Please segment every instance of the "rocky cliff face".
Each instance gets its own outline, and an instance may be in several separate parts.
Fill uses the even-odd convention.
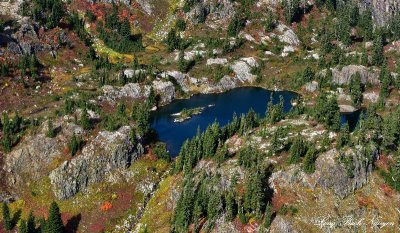
[[[90,184],[103,181],[107,176],[118,169],[123,169],[129,167],[131,163],[141,156],[143,154],[144,150],[141,144],[133,144],[130,139],[130,127],[126,126],[115,132],[100,132],[96,138],[92,141],[83,149],[82,154],[71,160],[65,162],[60,166],[51,172],[49,176],[56,197],[60,199],[66,199],[74,195],[80,191],[84,191]]]
[[[20,145],[5,157],[4,168],[7,174],[7,184],[10,186],[18,186],[23,185],[31,180],[37,180],[45,176],[51,166],[56,163],[58,159],[62,159],[65,155],[63,152],[73,133],[79,135],[83,133],[83,129],[80,127],[72,123],[60,122],[54,124],[55,130],[59,132],[55,138],[46,137],[47,126],[46,121],[36,135],[27,136]]]
[[[350,194],[366,185],[372,172],[374,162],[378,157],[378,151],[374,149],[367,153],[365,153],[364,148],[359,148],[355,151],[349,151],[342,155],[334,149],[320,155],[316,161],[315,167],[316,169],[314,174],[308,175],[303,172],[299,172],[299,168],[294,166],[283,172],[283,170],[273,173],[269,181],[270,185],[276,192],[281,187],[285,187],[287,188],[297,183],[306,188],[314,189],[317,185],[325,190],[330,190],[341,198],[344,198]],[[346,165],[339,161],[341,156],[352,157],[352,165]]]
[[[361,9],[364,9],[368,7],[372,10],[374,20],[378,25],[382,26],[386,23],[395,15],[399,13],[400,9],[400,1],[396,0],[357,0],[359,1],[359,5]]]
[[[368,181],[373,169],[373,164],[379,156],[378,150],[374,149],[369,152],[365,152],[364,149],[359,147],[354,153],[352,152],[346,155],[340,155],[334,150],[328,152],[319,157],[316,162],[316,171],[314,176],[317,180],[318,185],[325,189],[332,189],[337,196],[343,198],[365,185]],[[352,165],[350,166],[340,162],[339,156],[350,156],[352,159]]]
[[[361,75],[361,80],[364,85],[368,82],[372,84],[379,84],[379,71],[377,70],[369,70],[367,67],[359,65],[349,65],[341,68],[333,68],[332,71],[332,82],[341,85],[345,84],[349,84],[350,80],[352,76],[358,73]]]

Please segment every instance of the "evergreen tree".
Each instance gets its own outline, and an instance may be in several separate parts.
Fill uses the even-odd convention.
[[[381,69],[380,76],[379,75],[381,86],[380,93],[380,97],[383,99],[388,97],[390,92],[390,86],[392,82],[391,79],[391,75],[387,67],[386,62],[382,67]]]
[[[142,103],[137,106],[136,110],[134,113],[134,119],[136,120],[137,132],[138,132],[140,136],[145,136],[148,132],[150,128],[150,122],[149,124],[150,116],[150,106],[148,102],[144,102],[146,103]]]
[[[300,134],[295,137],[293,142],[289,150],[290,157],[288,162],[290,163],[290,164],[299,162],[301,158],[305,155],[307,151],[307,147],[303,138]]]
[[[305,172],[310,174],[314,172],[315,170],[315,163],[317,152],[316,154],[316,149],[314,145],[315,144],[311,144],[308,149],[304,159],[303,165],[303,169]]]
[[[2,212],[4,228],[8,231],[12,230],[13,226],[12,227],[12,222],[9,208],[6,202],[3,202],[2,208]]]
[[[69,144],[68,145],[69,150],[72,156],[76,155],[76,153],[80,150],[83,145],[83,141],[74,134],[76,133],[74,133]]]
[[[287,23],[291,24],[292,22],[296,20],[301,12],[300,5],[300,0],[283,0],[282,3],[284,11],[284,15]]]
[[[246,21],[244,17],[243,17],[238,13],[236,13],[233,18],[232,20],[228,26],[227,32],[228,36],[232,37],[236,37],[239,33],[244,27],[245,25],[245,21]]]
[[[50,138],[54,138],[56,136],[56,132],[53,125],[53,122],[50,118],[48,121],[48,126],[46,136]]]
[[[212,193],[208,201],[207,210],[207,215],[208,219],[210,222],[214,222],[218,216],[220,212],[222,207],[222,203],[220,194],[217,190],[217,192]]]
[[[336,97],[334,96],[328,98],[325,93],[322,93],[318,96],[316,106],[314,110],[314,115],[317,121],[324,124],[328,129],[336,131],[340,129],[340,109],[338,105]]]
[[[36,229],[35,218],[32,211],[31,211],[28,217],[27,224],[27,229],[28,233],[36,233]]]
[[[157,105],[156,95],[153,87],[151,87],[150,90],[148,99],[150,106],[153,106]]]
[[[357,72],[356,74],[351,76],[349,85],[349,89],[352,100],[354,106],[358,108],[361,105],[363,96],[362,93],[363,92],[362,88],[361,77],[360,73]]]
[[[373,25],[372,16],[372,12],[370,8],[365,9],[363,12],[360,16],[358,21],[358,25],[361,30],[361,31],[364,41],[368,41],[372,39],[373,35],[372,33],[373,31]]]
[[[56,202],[52,202],[50,206],[48,219],[46,223],[46,233],[62,233],[64,229],[64,226],[62,221],[61,216],[60,210],[57,203]]]
[[[265,23],[265,28],[266,32],[271,32],[275,29],[277,22],[275,14],[270,10],[268,10],[267,15],[267,17]]]
[[[399,150],[395,153],[394,158],[394,163],[392,167],[391,166],[392,179],[394,182],[394,187],[396,190],[400,190],[400,150]]]
[[[86,107],[84,108],[83,109],[83,110],[81,114],[80,123],[80,124],[83,128],[87,130],[88,128],[89,130],[91,126],[88,112]]]
[[[266,206],[265,213],[264,222],[264,226],[265,228],[269,228],[271,224],[273,211],[270,202],[268,202]]]
[[[237,207],[235,198],[234,191],[231,189],[228,193],[226,197],[226,216],[228,221],[232,221],[235,217],[237,212]]]
[[[19,224],[18,233],[28,233],[28,230],[26,222],[24,219],[20,219]]]
[[[341,128],[337,141],[337,145],[335,146],[339,149],[347,145],[350,145],[350,132],[348,123],[347,123]]]
[[[385,59],[384,55],[383,42],[383,36],[381,30],[377,30],[377,32],[373,41],[373,45],[372,62],[373,64],[379,66],[383,64]]]
[[[166,41],[169,53],[180,47],[181,40],[179,36],[177,36],[176,31],[174,28],[172,29],[171,29],[167,35]]]
[[[131,31],[130,24],[128,19],[124,19],[121,24],[120,29],[120,33],[123,38],[123,39],[128,40],[129,40],[129,39],[131,35]]]
[[[363,50],[361,58],[361,65],[366,66],[368,66],[369,63],[368,58],[368,53],[366,49],[365,48],[364,46],[363,49]]]

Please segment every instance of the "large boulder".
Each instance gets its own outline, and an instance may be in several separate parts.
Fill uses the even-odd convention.
[[[349,65],[341,68],[337,67],[332,69],[332,82],[333,82],[340,85],[349,84],[350,80],[352,76],[358,73],[361,75],[361,80],[364,85],[368,82],[374,84],[379,84],[379,71],[377,70],[369,70],[367,67],[359,65]]]
[[[153,80],[153,85],[154,89],[156,92],[160,97],[161,103],[170,103],[175,97],[175,88],[173,83],[169,81],[167,81],[155,80],[154,82]]]
[[[253,83],[255,80],[256,76],[251,73],[251,69],[254,67],[258,67],[258,64],[256,60],[252,57],[247,57],[249,58],[242,58],[235,62],[232,66],[232,68],[238,80],[243,83]]]
[[[57,198],[62,199],[66,199],[74,195],[80,191],[86,190],[89,185],[102,181],[113,172],[119,169],[126,169],[145,152],[141,144],[133,144],[130,135],[131,128],[128,125],[115,132],[104,131],[99,133],[97,137],[91,141],[88,145],[83,148],[82,154],[70,160],[64,162],[57,168],[52,171],[49,176],[52,185],[53,191]]]

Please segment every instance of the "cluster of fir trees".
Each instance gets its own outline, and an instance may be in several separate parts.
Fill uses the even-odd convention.
[[[97,31],[99,32],[99,36],[104,42],[107,46],[119,52],[124,53],[130,53],[137,52],[143,50],[142,40],[140,35],[135,35],[135,36],[131,34],[131,28],[129,20],[127,18],[120,20],[118,13],[118,7],[113,1],[112,12],[106,15],[104,25],[100,22],[97,23]]]
[[[229,222],[238,217],[243,224],[247,224],[250,216],[254,216],[261,221],[264,215],[264,227],[268,228],[271,220],[272,212],[270,202],[272,194],[267,182],[269,174],[269,169],[262,166],[262,160],[264,156],[254,149],[249,148],[240,152],[245,161],[239,160],[240,165],[245,167],[248,174],[244,182],[244,194],[239,192],[238,178],[238,174],[232,177],[231,184],[227,190],[223,190],[218,187],[221,177],[217,175],[211,177],[203,173],[195,175],[190,170],[185,174],[182,193],[176,207],[172,227],[172,232],[187,232],[189,225],[194,224],[194,232],[198,232],[201,227],[200,220],[206,218],[208,222],[202,227],[211,230],[219,216],[224,213]],[[249,157],[255,158],[250,162]]]
[[[60,0],[34,0],[31,5],[28,1],[24,1],[21,6],[22,11],[22,15],[27,16],[32,16],[34,20],[45,26],[50,29],[58,26],[61,20],[65,14],[65,10],[64,3]]]
[[[1,119],[0,120],[0,128],[2,131],[2,135],[1,144],[4,152],[10,152],[12,148],[19,140],[23,132],[27,127],[30,123],[29,121],[25,120],[16,112],[15,116],[11,119],[8,114],[4,112]]]
[[[41,65],[35,54],[30,55],[26,54],[20,60],[18,65],[22,77],[26,76],[28,73],[32,78],[36,79],[38,75],[38,71]]]
[[[314,118],[320,123],[324,124],[328,129],[334,131],[338,131],[340,128],[340,109],[337,100],[336,96],[332,96],[328,97],[326,93],[322,92],[321,92],[317,98],[316,105],[314,109],[313,114]]]
[[[7,203],[3,202],[2,208],[3,220],[3,224],[6,231],[12,231],[18,224],[18,233],[35,233],[39,232],[46,233],[63,233],[65,228],[62,221],[61,216],[60,210],[56,202],[52,202],[50,206],[47,219],[42,218],[38,221],[36,221],[35,217],[31,211],[27,219],[28,220],[22,219],[13,219],[11,216],[10,210]]]
[[[243,115],[239,118],[234,114],[232,122],[225,126],[220,128],[217,122],[215,122],[211,125],[201,134],[199,129],[195,137],[190,140],[186,140],[183,145],[180,151],[179,156],[175,164],[174,172],[185,171],[189,171],[202,159],[209,158],[213,158],[217,151],[224,149],[221,142],[225,141],[227,139],[235,134],[244,135],[248,130],[253,128],[259,125],[260,119],[258,115],[251,109],[247,114]]]

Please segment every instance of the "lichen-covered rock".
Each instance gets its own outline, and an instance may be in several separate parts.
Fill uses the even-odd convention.
[[[305,90],[308,92],[315,92],[318,88],[318,82],[314,81],[310,82],[309,82],[305,84]]]
[[[54,122],[54,129],[57,133],[56,137],[52,138],[46,137],[47,127],[47,122],[44,122],[37,134],[28,136],[10,153],[6,155],[4,162],[4,170],[7,172],[6,181],[9,186],[20,186],[32,180],[37,180],[47,175],[55,161],[62,159],[65,155],[63,151],[69,142],[73,134],[79,135],[83,134],[83,129],[75,124],[66,122]]]
[[[300,43],[300,41],[298,37],[292,29],[287,26],[283,24],[279,24],[277,27],[277,30],[280,34],[278,37],[280,41],[288,44],[294,46],[298,46]]]
[[[379,71],[377,70],[369,70],[367,67],[359,65],[349,65],[341,68],[333,68],[332,71],[332,82],[341,85],[345,84],[349,84],[352,75],[354,75],[358,73],[361,75],[361,81],[364,85],[368,82],[374,84],[379,84]]]
[[[157,94],[160,96],[162,104],[163,103],[170,103],[175,97],[175,88],[173,83],[169,81],[166,81],[156,80],[154,81],[153,82],[153,86]]]
[[[319,156],[316,162],[316,170],[313,176],[317,182],[318,185],[325,189],[332,189],[334,193],[341,198],[345,197],[356,190],[364,186],[368,181],[373,168],[374,161],[378,158],[379,155],[377,150],[373,148],[369,149],[358,147],[355,152],[351,151],[345,155],[340,155],[339,152],[334,149],[327,152]],[[346,165],[345,163],[340,162],[340,156],[352,156],[352,162]]]
[[[101,100],[114,101],[118,99],[125,98],[130,98],[137,99],[146,96],[146,92],[144,87],[143,89],[139,84],[135,83],[129,83],[121,87],[115,87],[108,85],[103,86],[102,90],[103,90],[104,95],[99,97]]]
[[[400,2],[397,0],[384,0],[386,1],[378,0],[357,0],[359,1],[359,5],[362,11],[363,10],[367,8],[367,7],[371,9],[373,14],[373,19],[375,23],[381,26],[385,25],[384,24],[389,22],[391,18],[397,14],[400,10]]]
[[[49,176],[52,186],[53,191],[57,198],[62,199],[66,199],[74,195],[80,191],[84,191],[91,184],[103,181],[109,174],[118,169],[123,169],[127,168],[144,153],[144,149],[140,143],[135,145],[131,141],[129,134],[131,129],[128,125],[115,132],[110,132],[104,131],[99,133],[97,137],[91,141],[88,145],[83,148],[82,154],[70,160],[63,163],[57,168],[52,171]]]
[[[198,3],[186,14],[188,18],[193,24],[197,24],[203,21],[205,16],[207,16],[213,20],[210,21],[214,22],[218,20],[222,20],[225,21],[229,19],[234,15],[235,11],[234,4],[232,1],[228,0],[212,1],[214,0],[201,0],[196,2]]]
[[[209,58],[207,61],[207,65],[224,65],[228,63],[228,60],[225,58]]]
[[[294,226],[294,225],[290,219],[284,216],[278,215],[273,219],[273,220],[270,227],[270,231],[268,232],[275,233],[295,233],[299,232]]]
[[[242,58],[234,63],[232,66],[232,68],[233,70],[236,75],[236,77],[240,82],[245,83],[253,83],[256,77],[256,76],[251,73],[251,68],[253,67],[257,67],[258,65],[257,61],[253,58],[251,57],[247,57],[249,58]]]

